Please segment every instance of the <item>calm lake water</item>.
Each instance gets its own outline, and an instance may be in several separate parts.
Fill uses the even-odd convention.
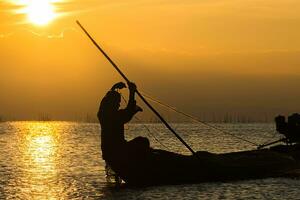
[[[110,187],[106,182],[104,166],[104,162],[101,158],[99,130],[99,124],[60,122],[7,122],[0,124],[0,199],[124,199],[233,199],[300,199],[300,180],[280,178],[244,181],[225,183],[205,183],[190,185],[186,185],[151,187],[137,189],[127,188],[118,190]],[[171,124],[194,150],[203,150],[218,153],[236,151],[256,148],[252,145],[199,124]],[[149,137],[152,147],[170,150],[186,154],[190,154],[179,141],[160,124],[131,124],[126,127],[127,139],[131,139],[139,135]],[[277,139],[273,124],[214,124],[217,126],[235,135],[259,144]]]

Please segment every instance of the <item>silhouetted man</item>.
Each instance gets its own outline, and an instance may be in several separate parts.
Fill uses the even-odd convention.
[[[137,112],[142,111],[140,107],[136,105],[135,97],[136,87],[135,83],[128,83],[129,93],[129,100],[127,105],[125,109],[119,109],[121,100],[121,94],[115,90],[126,88],[125,84],[121,82],[115,84],[102,100],[100,106],[98,113],[98,117],[101,127],[101,143],[102,155],[103,159],[109,163],[125,155],[130,155],[130,153],[138,153],[149,150],[149,142],[147,138],[142,137],[138,137],[128,142],[125,140],[124,133],[124,124],[130,121]]]
[[[291,138],[291,142],[299,142],[300,140],[300,115],[297,113],[295,113],[291,115],[288,118],[288,128],[290,135]]]
[[[294,113],[288,117],[288,122],[285,121],[285,117],[280,115],[275,118],[276,126],[276,130],[280,133],[286,136],[288,143],[295,143],[293,142],[299,143],[300,141],[300,115],[296,113]]]

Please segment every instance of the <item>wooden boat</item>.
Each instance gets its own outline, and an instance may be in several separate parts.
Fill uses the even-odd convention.
[[[264,145],[259,146],[257,150],[236,152],[221,154],[215,154],[207,152],[197,152],[190,156],[183,155],[161,150],[149,150],[149,152],[124,150],[109,163],[111,167],[127,184],[137,186],[171,184],[179,184],[203,182],[222,181],[229,181],[249,179],[255,179],[271,177],[300,177],[300,114],[294,114],[289,117],[288,123],[282,115],[275,118],[277,131],[285,137],[281,139]],[[279,142],[285,142],[287,145],[279,145],[266,149],[260,149]]]
[[[279,116],[277,130],[287,137],[287,143],[291,144],[297,142],[298,144],[286,146],[277,146],[269,149],[265,149],[223,154],[214,154],[207,152],[194,152],[192,148],[178,135],[166,121],[151,105],[137,89],[135,92],[140,98],[160,120],[193,154],[192,156],[187,156],[160,150],[150,150],[146,152],[139,152],[129,151],[125,149],[120,150],[121,152],[111,158],[108,162],[110,166],[127,184],[136,186],[170,184],[178,184],[202,182],[215,181],[226,181],[246,179],[253,179],[271,177],[276,177],[290,175],[294,175],[295,170],[299,170],[300,152],[300,137],[292,137],[289,133],[298,134],[300,130],[300,115],[296,115],[290,119],[292,127],[288,121],[287,125],[283,116]],[[131,82],[120,69],[96,42],[81,24],[77,20],[77,23],[97,48],[111,64],[126,82]],[[195,120],[195,118],[182,112],[177,111],[182,114]],[[175,111],[177,110],[167,105],[168,107]],[[212,127],[206,123],[199,121],[202,123]]]
[[[182,155],[162,150],[153,150],[150,152],[133,154],[125,151],[119,158],[109,163],[111,167],[126,184],[134,186],[164,185],[169,184],[181,184],[205,182],[228,181],[251,179],[258,179],[270,177],[294,177],[299,176],[300,162],[300,145],[286,146],[288,145],[279,145],[269,149],[255,150],[221,154],[215,154],[207,152],[196,152],[196,154],[191,156]]]

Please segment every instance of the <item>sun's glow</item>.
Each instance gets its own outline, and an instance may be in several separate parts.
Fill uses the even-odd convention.
[[[60,136],[57,131],[57,125],[53,123],[41,122],[33,122],[29,123],[25,123],[22,127],[25,131],[20,134],[20,141],[18,150],[21,154],[20,158],[21,160],[17,163],[21,165],[22,172],[20,175],[20,180],[26,180],[26,188],[30,195],[28,198],[20,198],[23,199],[65,199],[63,198],[58,198],[59,185],[63,182],[58,181],[58,167],[61,163],[60,159],[61,157],[59,153],[59,142]],[[25,193],[21,195],[26,195],[26,191]]]
[[[55,11],[55,3],[59,0],[19,0],[19,4],[23,5],[21,12],[27,16],[27,18],[28,22],[41,26],[49,24],[49,23],[55,19],[57,15]]]
[[[53,5],[50,4],[52,3],[46,0],[32,0],[28,5],[26,11],[27,9],[28,20],[35,24],[39,25],[43,25],[47,24],[54,19],[55,15]]]

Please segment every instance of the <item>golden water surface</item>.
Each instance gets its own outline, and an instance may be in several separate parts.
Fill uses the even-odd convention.
[[[143,188],[126,188],[119,190],[112,188],[106,183],[104,167],[104,162],[101,158],[99,130],[99,125],[95,124],[64,122],[6,122],[0,124],[0,199],[13,199],[30,200],[51,199],[55,200],[62,199],[160,199],[257,199],[297,199],[300,195],[300,181],[290,179],[269,179],[244,181],[229,183],[206,183],[190,185],[170,186]],[[213,152],[228,152],[254,148],[252,146],[243,142],[196,124],[172,124],[177,132],[191,145],[194,150],[205,150]],[[189,153],[178,140],[174,137],[160,124],[147,124],[148,129],[153,133],[149,135],[143,124],[132,124],[126,127],[126,137],[130,139],[139,135],[149,137],[151,144],[154,148],[167,148],[172,151],[187,154]],[[274,127],[270,124],[219,124],[220,127],[249,140],[259,143],[274,139]]]

